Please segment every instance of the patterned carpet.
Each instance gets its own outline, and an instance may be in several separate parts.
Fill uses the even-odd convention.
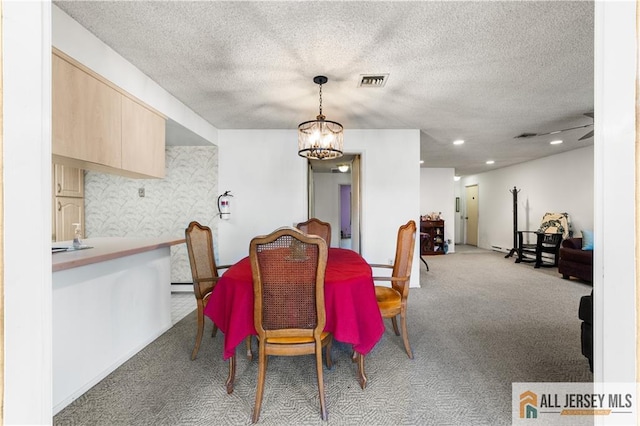
[[[332,353],[334,368],[324,374],[329,421],[321,422],[313,356],[270,357],[260,425],[511,425],[511,383],[533,381],[592,381],[588,363],[580,351],[580,322],[577,316],[579,298],[591,291],[591,287],[578,281],[562,280],[554,269],[534,269],[531,264],[517,264],[500,253],[457,245],[455,254],[428,257],[430,272],[421,264],[421,288],[411,289],[409,301],[409,333],[414,355],[413,361],[407,358],[401,339],[393,334],[389,322],[384,336],[367,358],[368,387],[361,391],[356,380],[356,366],[350,361],[350,346],[336,342]],[[109,376],[55,416],[55,425],[250,425],[257,378],[257,364],[239,355],[235,392],[231,396],[226,394],[224,385],[228,364],[222,360],[222,335],[204,339],[198,358],[191,362],[190,355],[195,334],[195,313],[191,313]]]

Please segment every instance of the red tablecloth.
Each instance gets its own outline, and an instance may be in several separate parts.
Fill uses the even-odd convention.
[[[336,340],[351,344],[357,352],[366,355],[380,339],[384,331],[384,325],[376,300],[371,268],[359,254],[351,250],[335,248],[329,248],[325,276],[325,299],[326,321],[325,330],[331,332]],[[215,288],[205,308],[204,312],[218,327],[225,334],[224,349],[224,360],[235,354],[235,348],[250,334],[256,334],[253,317],[253,285],[250,258],[246,257],[228,269],[222,276]]]

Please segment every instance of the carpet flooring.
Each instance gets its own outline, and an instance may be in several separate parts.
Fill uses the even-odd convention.
[[[271,357],[267,369],[265,393],[259,424],[268,425],[511,425],[511,382],[592,382],[587,360],[580,352],[580,321],[577,316],[579,298],[591,291],[591,286],[579,281],[561,279],[556,269],[534,269],[531,264],[516,264],[502,253],[457,245],[453,254],[426,257],[430,271],[421,263],[421,288],[412,288],[409,299],[409,335],[415,359],[407,359],[401,339],[393,334],[390,323],[386,323],[386,332],[365,361],[369,383],[363,391],[356,381],[356,365],[350,361],[350,346],[335,341],[332,353],[334,368],[324,372],[325,389],[329,420],[324,423],[320,418],[313,356],[289,357]],[[239,351],[235,392],[228,396],[225,391],[227,364],[222,358],[222,334],[212,339],[205,334],[198,358],[191,362],[190,355],[196,330],[195,313],[191,313],[103,380],[52,418],[55,425],[250,425],[257,378],[257,361],[249,362]],[[207,320],[208,333],[212,323]]]

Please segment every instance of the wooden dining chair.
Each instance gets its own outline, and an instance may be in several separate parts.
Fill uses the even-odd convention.
[[[409,293],[411,269],[412,265],[415,244],[416,232],[416,225],[415,221],[411,220],[400,227],[398,231],[395,257],[393,265],[377,264],[369,264],[373,268],[387,268],[392,269],[391,276],[374,276],[373,281],[391,281],[391,287],[381,286],[375,286],[376,298],[383,318],[391,318],[394,331],[396,335],[400,335],[397,324],[397,315],[400,315],[402,334],[405,349],[409,358],[412,359],[413,355],[409,342],[407,328],[407,301]]]
[[[254,299],[254,323],[258,336],[258,353],[259,365],[255,404],[252,419],[254,423],[259,419],[264,389],[268,355],[291,356],[315,354],[318,386],[322,420],[327,419],[324,391],[322,359],[322,348],[326,346],[326,362],[329,369],[332,364],[330,355],[332,339],[332,335],[324,330],[326,319],[324,296],[324,281],[328,252],[326,241],[318,236],[305,234],[294,228],[287,227],[278,229],[270,234],[252,239],[249,252],[253,277]]]
[[[297,224],[296,228],[300,230],[306,234],[318,235],[324,239],[328,247],[330,247],[331,239],[331,227],[330,223],[324,222],[316,218],[310,218],[309,220]]]
[[[202,338],[204,327],[204,309],[215,286],[219,279],[218,270],[229,268],[229,265],[216,265],[214,254],[212,233],[210,228],[202,225],[195,221],[191,221],[185,231],[185,237],[192,275],[194,290],[197,306],[197,333],[194,348],[190,359],[195,360],[198,353]],[[216,336],[217,326],[213,324],[212,336]]]

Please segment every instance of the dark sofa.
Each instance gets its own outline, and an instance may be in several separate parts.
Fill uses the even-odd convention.
[[[582,250],[582,238],[568,238],[563,241],[559,252],[558,271],[564,279],[568,279],[572,276],[590,283],[593,281],[593,250]]]

